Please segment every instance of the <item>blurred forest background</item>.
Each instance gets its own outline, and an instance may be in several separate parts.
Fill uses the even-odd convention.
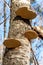
[[[10,22],[9,23],[10,19],[10,8],[11,0],[0,0],[0,52],[1,50],[0,55],[0,65],[2,64],[2,60],[3,50],[3,45],[2,45],[5,37],[6,39],[8,35]],[[37,14],[37,16],[34,20],[33,18],[31,25],[34,26],[43,26],[43,0],[31,0],[31,4],[30,4],[32,9],[36,9],[35,10]],[[33,43],[32,46],[33,50],[39,64],[39,65],[43,65],[43,40],[40,38],[38,38],[34,40],[33,39],[31,43]]]

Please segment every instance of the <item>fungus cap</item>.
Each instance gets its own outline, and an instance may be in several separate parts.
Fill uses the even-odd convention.
[[[36,12],[30,8],[30,0],[29,1],[25,0],[18,0],[16,3],[16,0],[14,0],[14,4],[16,5],[15,10],[16,15],[23,17],[21,18],[29,19],[30,20],[35,18],[36,16]]]
[[[3,44],[8,48],[15,48],[21,45],[20,41],[16,39],[8,39],[4,40]]]
[[[35,18],[36,17],[36,13],[35,12],[31,10],[26,7],[21,7],[23,8],[19,8],[16,12],[17,15],[23,17],[21,18],[29,19],[30,20]]]
[[[34,39],[38,37],[38,34],[36,32],[32,30],[29,30],[25,32],[24,35],[28,40]]]

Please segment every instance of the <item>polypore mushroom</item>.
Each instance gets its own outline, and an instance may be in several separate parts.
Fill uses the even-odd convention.
[[[11,38],[4,40],[3,44],[8,48],[15,48],[21,45],[20,41],[16,39],[9,39]]]
[[[17,6],[17,10],[16,8],[15,12],[17,16],[21,16],[23,18],[27,19],[31,20],[29,19],[34,19],[35,18],[37,14],[36,15],[35,11],[33,11],[30,7],[30,1],[25,0],[25,2],[22,0],[17,1],[17,2],[16,4],[16,0],[14,0],[14,4],[18,5]]]
[[[25,32],[24,35],[28,40],[34,39],[38,37],[38,34],[36,32],[32,30],[29,30]]]
[[[23,7],[19,8],[16,12],[16,14],[22,17],[23,18],[28,19],[32,19],[36,17],[36,16],[35,12],[34,12],[26,7]]]

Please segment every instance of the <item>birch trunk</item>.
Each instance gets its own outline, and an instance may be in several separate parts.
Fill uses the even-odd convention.
[[[22,18],[18,16],[16,16],[15,12],[15,8],[17,8],[17,4],[16,6],[15,3],[12,2],[11,13],[10,27],[9,29],[8,38],[18,38],[23,39],[19,41],[24,45],[22,46],[21,46],[15,49],[10,49],[6,48],[5,51],[3,58],[3,65],[30,65],[30,51],[31,53],[30,48],[30,43],[29,45],[30,42],[26,39],[23,37],[23,35],[27,30],[31,29],[30,24],[24,23],[28,21],[27,20]],[[26,43],[28,44],[25,44]]]

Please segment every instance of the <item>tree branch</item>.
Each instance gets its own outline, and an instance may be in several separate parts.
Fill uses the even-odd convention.
[[[3,2],[10,8],[9,4],[5,1]]]
[[[43,38],[43,29],[40,28],[43,28],[43,27],[38,26],[36,27],[32,27],[32,28],[38,35],[42,40]]]
[[[9,18],[10,14],[4,21],[0,23],[0,25],[4,23],[5,23],[5,21]]]

